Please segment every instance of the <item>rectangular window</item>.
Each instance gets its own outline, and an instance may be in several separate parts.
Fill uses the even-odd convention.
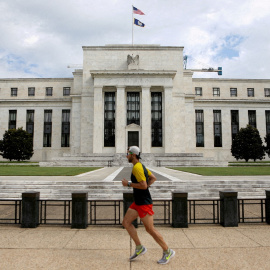
[[[29,87],[28,90],[28,96],[35,96],[35,87]]]
[[[162,100],[162,93],[160,92],[152,92],[151,95],[151,135],[152,147],[162,147]]]
[[[52,129],[52,110],[45,110],[44,113],[44,130],[43,143],[43,147],[51,147],[51,143]]]
[[[68,87],[63,87],[63,96],[70,96],[70,89],[72,88]]]
[[[237,110],[231,110],[231,127],[232,139],[233,141],[236,135],[239,131],[239,111]]]
[[[237,97],[237,88],[230,88],[230,96],[233,97]]]
[[[105,92],[104,105],[104,147],[115,147],[115,92]]]
[[[70,110],[62,110],[62,124],[61,141],[61,147],[69,147],[70,145]]]
[[[17,110],[10,110],[9,113],[9,125],[8,129],[16,129],[16,124],[17,114]]]
[[[128,92],[127,95],[127,125],[134,123],[135,124],[140,125],[140,93],[138,92]]]
[[[220,96],[220,88],[213,88],[213,96]]]
[[[18,88],[11,88],[11,96],[17,96]]]
[[[254,110],[250,110],[249,109],[248,114],[249,125],[254,126],[252,127],[256,128],[256,111]]]
[[[270,97],[270,88],[264,88],[265,96],[266,97]]]
[[[53,87],[46,87],[46,96],[52,96],[53,94]]]
[[[213,111],[214,119],[214,147],[222,147],[222,134],[221,117],[221,111],[219,110],[215,110]]]
[[[204,147],[204,117],[203,110],[195,110],[195,114],[196,128],[196,147]]]
[[[270,110],[266,110],[265,112],[266,122],[266,134],[270,134]]]
[[[34,110],[27,110],[26,115],[26,131],[33,136],[34,134]]]
[[[254,88],[247,88],[247,93],[248,97],[254,97]]]
[[[195,95],[198,96],[202,96],[202,87],[195,87]]]

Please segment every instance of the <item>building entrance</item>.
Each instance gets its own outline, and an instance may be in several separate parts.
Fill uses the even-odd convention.
[[[137,131],[128,131],[128,147],[133,146],[138,146],[139,148],[139,132]]]

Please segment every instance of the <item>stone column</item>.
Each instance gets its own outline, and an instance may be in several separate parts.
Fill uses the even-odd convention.
[[[93,153],[93,138],[94,134],[93,130],[94,122],[94,93],[90,92],[90,93],[83,94],[81,97],[81,111],[80,130],[81,128],[80,134],[81,132],[80,141],[80,153],[83,154]]]
[[[220,222],[223,227],[238,227],[238,203],[237,194],[239,193],[232,191],[220,191]]]
[[[174,134],[173,125],[173,116],[174,114],[173,107],[172,88],[173,87],[165,87],[164,90],[164,94],[165,100],[164,105],[165,103],[164,117],[165,115],[163,132],[164,136],[164,143],[165,153],[172,153],[174,152],[173,145]]]
[[[188,204],[187,200],[188,196],[188,193],[176,191],[172,193],[172,226],[175,228],[187,228],[188,226]]]
[[[22,193],[22,218],[21,227],[24,228],[36,228],[39,224],[39,202],[40,192],[24,192],[26,193]]]
[[[266,190],[266,196],[265,205],[266,221],[267,224],[270,224],[270,190]]]
[[[51,144],[51,149],[61,149],[61,141],[62,123],[62,112],[61,108],[55,107],[57,108],[53,108],[52,113],[52,132],[51,137],[52,135]]]
[[[126,103],[125,86],[121,86],[117,87],[116,102],[116,113],[115,134],[115,139],[116,153],[126,153],[127,144],[126,141]]]
[[[71,134],[70,139],[71,153],[72,155],[81,153],[80,152],[80,148],[81,128],[81,97],[79,96],[72,96],[72,100],[71,119],[71,130],[70,128]]]
[[[88,201],[87,203],[88,197],[88,193],[80,192],[76,192],[78,193],[72,193],[72,223],[71,227],[74,228],[83,229],[87,228],[88,224]]]
[[[142,140],[141,145],[141,152],[144,153],[150,153],[151,151],[151,98],[150,87],[142,87],[142,104],[141,109],[142,107],[141,120],[142,132],[141,136]]]
[[[102,87],[94,87],[94,118],[93,137],[93,153],[102,153],[103,144],[104,144],[103,140],[104,136],[103,128],[104,124],[104,115],[103,96]]]

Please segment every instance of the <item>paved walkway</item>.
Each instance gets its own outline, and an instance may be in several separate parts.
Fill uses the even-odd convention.
[[[170,247],[176,251],[176,255],[167,266],[159,265],[155,262],[161,258],[161,249],[145,231],[143,227],[139,227],[138,232],[144,245],[148,248],[148,252],[137,260],[131,263],[127,260],[134,251],[134,245],[125,230],[119,227],[89,227],[84,230],[73,229],[57,226],[53,227],[41,226],[35,229],[24,229],[12,225],[8,226],[0,226],[0,270],[37,269],[65,269],[78,270],[91,269],[95,270],[104,269],[116,270],[128,269],[137,270],[164,269],[206,270],[217,269],[269,270],[270,266],[270,225],[244,225],[234,228],[224,228],[220,226],[211,226],[193,225],[186,229],[176,229],[169,227],[157,227]]]

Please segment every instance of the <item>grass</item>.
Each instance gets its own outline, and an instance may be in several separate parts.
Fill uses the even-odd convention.
[[[270,175],[270,166],[258,166],[256,167],[175,167],[170,169],[172,169],[201,175],[206,176],[243,176]]]
[[[7,160],[9,161],[0,161],[0,165],[2,163],[10,164],[8,163],[37,163],[38,165],[39,162],[23,161],[11,161]]]
[[[8,166],[3,165],[1,166],[0,167],[0,176],[72,176],[92,171],[101,168],[99,167],[40,167],[37,165],[30,166],[26,165],[22,165],[22,166],[18,165]]]

